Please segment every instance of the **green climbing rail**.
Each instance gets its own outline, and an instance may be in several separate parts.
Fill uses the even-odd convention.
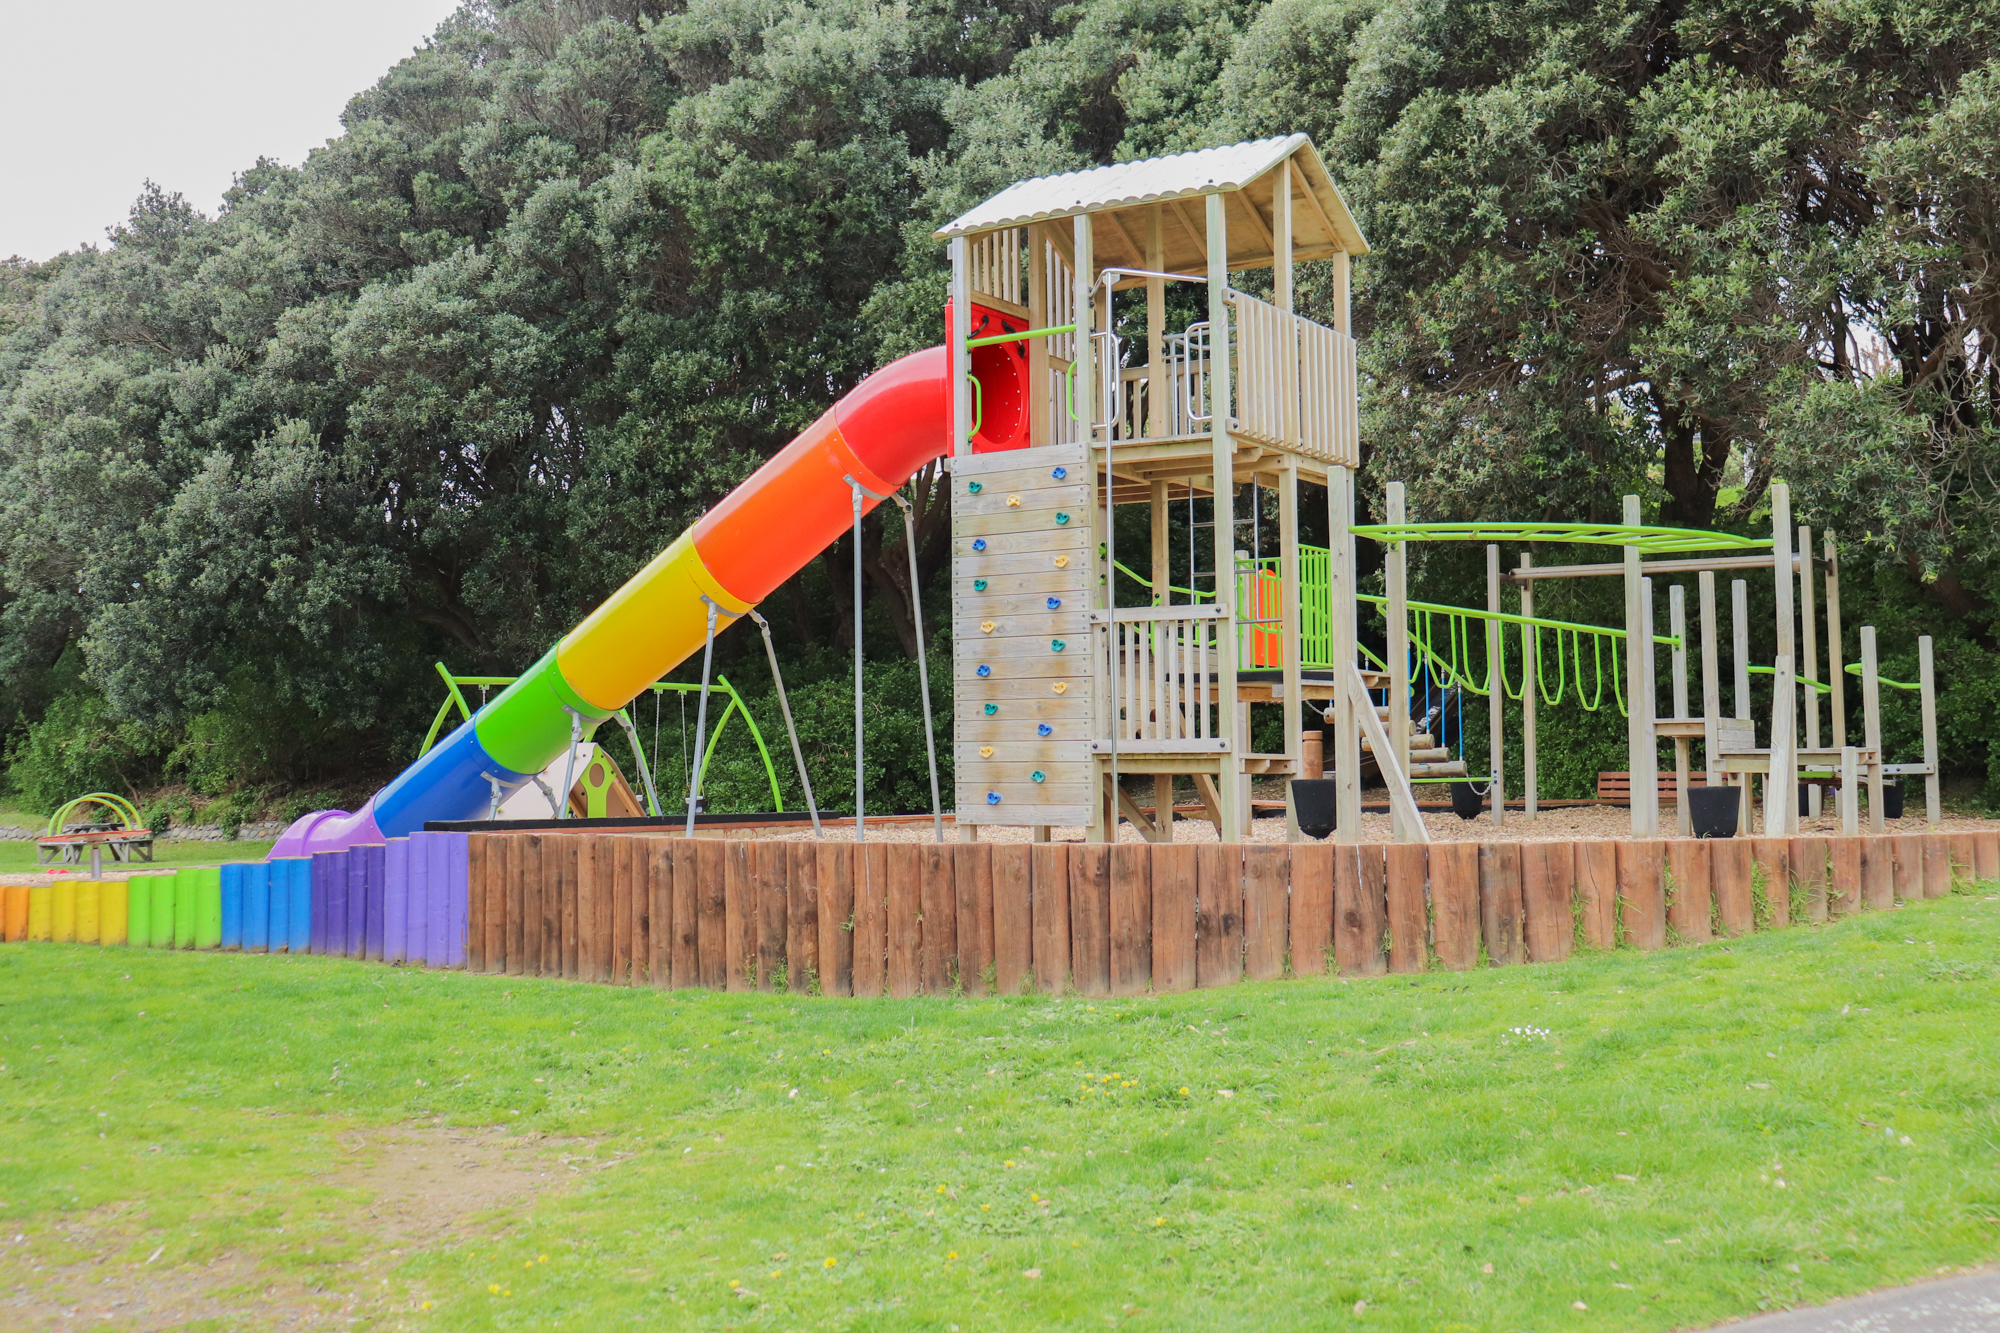
[[[1647,556],[1727,549],[1769,547],[1773,539],[1651,525],[1551,523],[1464,523],[1414,523],[1355,525],[1353,534],[1382,542],[1440,541],[1517,544],[1535,542],[1634,547]]]
[[[725,677],[718,675],[710,693],[724,695],[728,700],[704,750],[701,767],[694,784],[697,791],[705,790],[706,772],[731,717],[741,716],[762,759],[771,791],[774,811],[783,811],[781,790],[767,745],[741,697]],[[434,665],[447,686],[447,696],[440,707],[418,753],[419,758],[434,746],[455,705],[464,720],[470,720],[474,713],[460,687],[503,688],[514,683],[517,677],[453,675],[441,662]],[[663,694],[700,694],[699,683],[657,682],[648,688],[656,697]],[[658,771],[657,752],[649,761],[654,771]],[[630,722],[630,715],[621,709],[617,715]]]

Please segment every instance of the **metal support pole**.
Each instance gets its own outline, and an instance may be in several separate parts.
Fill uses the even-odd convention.
[[[1918,638],[1919,662],[1919,678],[1924,760],[1926,767],[1926,820],[1931,826],[1939,825],[1942,817],[1932,638],[1926,635]]]
[[[696,741],[688,784],[685,837],[693,834],[704,769],[705,728],[711,677],[713,650],[719,607],[704,594],[702,598],[707,607],[705,641],[697,720]]]
[[[637,763],[651,812],[654,817],[661,817],[661,812],[652,775],[634,723],[625,709],[621,709],[614,715],[627,737]]]
[[[1524,819],[1531,821],[1537,817],[1538,784],[1537,726],[1539,701],[1539,633],[1536,627],[1524,624],[1521,628],[1521,637],[1524,683],[1522,706]],[[1534,617],[1535,594],[1532,581],[1522,581],[1520,585],[1520,613],[1525,620]],[[1521,554],[1519,569],[1532,569],[1532,553]]]
[[[807,771],[775,650],[771,631],[767,621],[752,608],[747,612],[760,629],[773,675],[778,698],[805,798],[817,836],[823,832],[819,814]]]
[[[1486,628],[1486,645],[1489,663],[1489,746],[1490,750],[1489,793],[1493,821],[1496,827],[1503,825],[1505,818],[1504,747],[1504,711],[1506,700],[1503,651],[1504,637],[1501,621],[1489,617]],[[1496,618],[1500,613],[1500,547],[1490,543],[1486,548],[1487,562],[1487,609]],[[1398,759],[1407,764],[1407,739]],[[1404,711],[1404,736],[1408,735],[1407,709]]]
[[[891,496],[903,514],[909,565],[912,611],[916,632],[929,777],[933,808],[934,835],[937,842],[943,843],[940,794],[931,697],[928,677],[925,638],[925,624],[922,616],[920,594],[920,576],[914,532],[914,516],[912,503],[900,493]]]
[[[568,818],[570,796],[573,786],[576,751],[581,741],[582,723],[580,714],[565,704],[563,709],[571,716],[571,736],[566,758],[564,779],[561,791],[561,798],[555,809],[555,818],[560,821]]]
[[[847,479],[852,491],[853,531],[853,625],[854,681],[855,821],[857,842],[865,840],[865,799],[863,685],[863,563],[862,546],[863,488],[850,475]]]

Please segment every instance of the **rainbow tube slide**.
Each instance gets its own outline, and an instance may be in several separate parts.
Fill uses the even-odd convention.
[[[429,821],[482,819],[492,806],[492,777],[508,795],[559,757],[571,743],[573,714],[586,737],[634,697],[705,645],[707,601],[719,610],[718,628],[743,615],[852,526],[851,478],[865,489],[864,506],[870,509],[948,447],[950,431],[949,360],[942,346],[905,356],[866,379],[639,572],[520,677],[355,812],[323,811],[304,816],[287,829],[270,856],[299,857],[407,836]],[[987,397],[1019,395],[1011,383],[987,389]]]

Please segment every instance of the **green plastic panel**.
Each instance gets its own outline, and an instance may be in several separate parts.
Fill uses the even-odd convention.
[[[584,721],[583,737],[587,740],[610,713],[587,704],[562,678],[557,662],[557,649],[551,648],[532,668],[474,715],[475,733],[482,749],[494,762],[516,773],[538,774],[570,745],[572,723],[564,705],[577,711]]]

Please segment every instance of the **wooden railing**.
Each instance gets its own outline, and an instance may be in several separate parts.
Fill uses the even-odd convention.
[[[1354,339],[1244,293],[1232,292],[1229,299],[1235,311],[1234,428],[1244,435],[1324,461],[1352,467],[1359,464]]]
[[[1115,704],[1109,689],[1099,687],[1100,706],[1115,715],[1100,719],[1095,732],[1100,744],[1115,738],[1120,749],[1140,749],[1155,753],[1177,750],[1212,751],[1222,748],[1209,713],[1212,705],[1227,706],[1214,683],[1217,638],[1228,629],[1223,611],[1213,607],[1181,605],[1151,608],[1120,609],[1111,615],[1101,611],[1093,613],[1093,633],[1097,664],[1107,685],[1115,681]]]

